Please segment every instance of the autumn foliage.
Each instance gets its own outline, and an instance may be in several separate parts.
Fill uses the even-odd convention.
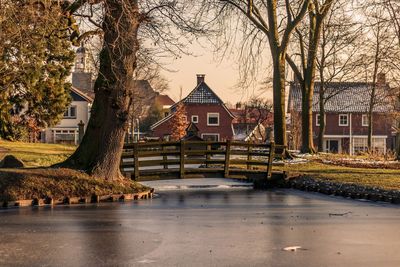
[[[178,103],[176,107],[176,111],[170,121],[171,133],[171,140],[177,141],[184,137],[186,134],[186,129],[188,125],[187,119],[187,115],[186,110],[184,104],[180,102],[181,103]]]

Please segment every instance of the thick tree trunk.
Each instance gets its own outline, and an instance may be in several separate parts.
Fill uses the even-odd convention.
[[[273,96],[274,118],[274,140],[276,144],[281,145],[287,145],[286,129],[285,102],[285,56],[275,56],[273,62],[274,67],[273,78]]]
[[[136,63],[136,55],[138,48],[137,36],[139,25],[139,13],[137,1],[125,0],[106,0],[105,5],[103,26],[104,36],[103,48],[100,54],[100,67],[99,74],[94,86],[95,96],[90,118],[85,135],[80,145],[73,155],[58,166],[63,166],[82,170],[97,177],[112,180],[118,179],[122,177],[119,169],[120,161],[126,130],[128,126],[129,111],[132,99],[132,92],[131,83]]]

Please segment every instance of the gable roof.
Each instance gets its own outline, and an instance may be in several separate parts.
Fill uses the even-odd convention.
[[[232,113],[226,106],[219,96],[203,81],[199,83],[198,83],[196,87],[183,99],[180,101],[176,103],[171,107],[171,112],[175,108],[178,103],[182,102],[185,104],[218,104],[222,106],[232,118],[236,118],[235,117]]]
[[[93,103],[93,98],[86,94],[82,91],[78,89],[77,88],[72,86],[71,89],[71,93],[74,93],[80,97],[84,100],[90,103]]]
[[[372,83],[358,82],[330,82],[325,84],[325,96],[328,96],[325,105],[325,112],[337,112],[360,113],[367,112],[369,108],[369,104],[372,87]],[[376,104],[374,105],[373,112],[383,113],[384,112],[389,112],[393,110],[392,101],[390,94],[390,87],[386,84],[384,85],[377,85],[376,90]],[[299,83],[291,82],[290,84],[288,108],[288,113],[290,110],[301,111],[301,102],[302,100],[301,87]],[[319,112],[319,93],[321,86],[321,82],[315,82],[312,111],[315,112]]]

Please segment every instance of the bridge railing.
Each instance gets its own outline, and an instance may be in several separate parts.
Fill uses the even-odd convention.
[[[265,144],[232,141],[228,141],[223,142],[219,141],[179,141],[135,143],[125,144],[121,162],[121,168],[122,172],[131,176],[135,180],[148,175],[162,175],[168,173],[176,173],[180,178],[184,178],[186,174],[201,173],[208,173],[217,172],[222,173],[224,177],[230,177],[232,171],[253,172],[259,172],[264,173],[266,179],[271,177],[272,169],[272,161],[274,157],[274,152],[277,147],[274,143]]]

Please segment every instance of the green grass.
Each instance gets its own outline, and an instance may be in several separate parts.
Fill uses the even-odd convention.
[[[0,139],[0,159],[4,158],[5,155],[13,155],[19,159],[21,159],[27,167],[47,167],[60,162],[64,160],[76,150],[76,146],[69,145],[51,144],[35,143],[13,142],[5,141]]]
[[[320,163],[311,161],[303,164],[293,164],[282,166],[274,166],[274,170],[283,170],[289,173],[290,176],[301,175],[306,175],[318,179],[322,179],[342,183],[352,183],[361,185],[393,190],[400,190],[400,170],[392,169],[357,168],[339,166]]]

